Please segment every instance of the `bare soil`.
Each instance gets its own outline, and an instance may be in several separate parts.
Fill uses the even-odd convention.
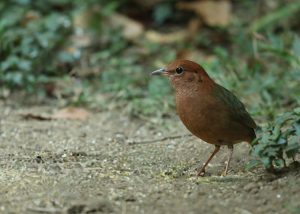
[[[51,107],[23,107],[0,104],[0,213],[192,213],[237,213],[241,214],[260,213],[300,213],[300,169],[291,167],[285,172],[275,175],[267,173],[263,168],[252,171],[245,171],[245,165],[249,160],[249,146],[243,143],[236,146],[232,163],[228,176],[220,177],[228,153],[227,148],[223,148],[209,166],[208,173],[205,177],[195,177],[195,168],[205,161],[213,149],[211,145],[205,143],[194,137],[186,137],[142,144],[132,144],[132,142],[146,141],[171,136],[184,135],[188,133],[176,116],[154,123],[144,120],[133,119],[118,111],[104,112],[94,112],[90,118],[84,121],[60,120],[41,121],[37,120],[24,120],[21,115],[27,112],[43,112],[50,111]]]

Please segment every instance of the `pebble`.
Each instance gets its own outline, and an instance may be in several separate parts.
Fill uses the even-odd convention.
[[[257,184],[255,183],[247,183],[249,184],[245,185],[243,189],[248,192],[257,187]]]

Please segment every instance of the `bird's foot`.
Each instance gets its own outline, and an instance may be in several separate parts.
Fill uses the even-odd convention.
[[[222,178],[223,177],[227,176],[227,171],[229,170],[224,170],[221,174]]]
[[[205,168],[203,167],[199,169],[198,168],[196,176],[204,177],[203,176],[205,175]]]

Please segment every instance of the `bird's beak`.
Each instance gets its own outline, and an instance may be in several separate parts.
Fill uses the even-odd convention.
[[[166,74],[166,69],[165,68],[161,68],[161,69],[156,70],[151,73],[151,75],[159,75]]]

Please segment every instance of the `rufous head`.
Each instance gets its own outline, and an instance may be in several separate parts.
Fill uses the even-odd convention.
[[[169,77],[170,80],[172,84],[175,89],[184,88],[190,88],[193,86],[201,87],[202,86],[209,85],[214,82],[212,80],[205,71],[200,65],[192,61],[188,60],[175,60],[169,64],[164,68],[154,71],[150,74],[155,75],[163,75]]]

